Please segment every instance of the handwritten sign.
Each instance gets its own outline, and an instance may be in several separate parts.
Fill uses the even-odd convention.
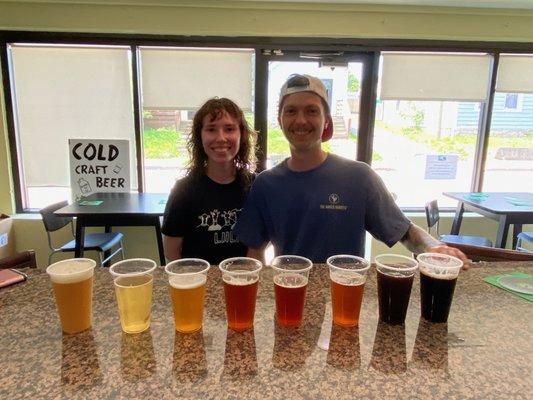
[[[427,155],[426,160],[425,179],[427,180],[431,179],[438,180],[446,180],[455,179],[457,174],[458,155]]]
[[[70,165],[70,181],[73,199],[76,201],[93,193],[106,192],[130,192],[129,140],[91,139],[69,139]]]

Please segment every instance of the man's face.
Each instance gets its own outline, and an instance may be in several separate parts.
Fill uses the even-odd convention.
[[[285,97],[282,108],[278,117],[278,121],[292,149],[297,150],[308,150],[321,147],[321,140],[325,125],[331,123],[331,118],[326,116],[324,108],[320,97],[314,93],[310,92],[296,92]]]

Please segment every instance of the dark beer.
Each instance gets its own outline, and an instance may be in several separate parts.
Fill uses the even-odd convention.
[[[379,317],[381,321],[393,324],[402,324],[404,323],[409,302],[411,290],[414,278],[414,274],[408,275],[398,272],[391,271],[387,273],[377,270],[378,299],[379,305]]]
[[[305,295],[308,281],[307,277],[297,273],[282,273],[274,276],[274,283],[276,307],[276,314],[278,323],[283,326],[298,327],[301,323],[305,299]]]
[[[253,281],[245,277],[237,277],[227,276],[223,278],[224,282],[224,289],[226,304],[226,308],[228,327],[235,331],[243,331],[252,328],[254,319],[256,297],[258,286],[258,275]]]
[[[429,321],[438,323],[447,322],[450,309],[457,280],[457,276],[449,276],[445,275],[441,276],[431,275],[421,269],[420,275],[421,309],[421,314],[423,318]]]

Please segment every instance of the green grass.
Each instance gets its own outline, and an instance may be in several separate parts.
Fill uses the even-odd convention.
[[[280,128],[274,128],[270,127],[268,130],[267,145],[267,150],[269,155],[276,155],[280,154],[285,155],[290,155],[290,147],[288,142]],[[332,151],[328,142],[322,144],[322,149],[327,152]]]
[[[499,134],[492,133],[489,140],[489,145],[495,147],[511,147],[515,148],[520,147],[530,147],[529,143],[533,140],[533,132],[529,132],[525,133],[522,133],[515,136],[503,136]],[[452,138],[445,138],[437,139],[436,134],[432,134],[421,130],[420,140],[427,140],[428,137],[438,141],[446,139],[451,139],[461,145],[475,146],[477,138],[477,134],[469,133],[459,133]],[[376,127],[380,127],[396,134],[402,134],[417,142],[419,141],[416,134],[413,134],[413,128],[403,128],[388,124],[381,121],[375,121]]]
[[[405,128],[387,124],[381,121],[376,121],[376,126],[386,130],[392,133],[406,137],[415,142],[425,144],[438,154],[458,154],[461,159],[465,159],[472,155],[476,144],[477,134],[459,134],[452,137],[447,137],[439,138],[434,134],[415,128]],[[533,142],[533,133],[526,133],[514,137],[492,134],[489,139],[489,151],[502,147],[530,147],[529,143]]]
[[[149,128],[144,130],[144,153],[146,158],[151,159],[162,159],[179,157],[178,147],[185,146],[182,133],[170,128],[159,128],[157,129]]]

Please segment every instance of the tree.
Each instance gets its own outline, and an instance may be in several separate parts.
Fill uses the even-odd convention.
[[[360,83],[357,77],[351,72],[349,72],[348,77],[348,92],[351,93],[356,93],[359,91],[360,87]]]

